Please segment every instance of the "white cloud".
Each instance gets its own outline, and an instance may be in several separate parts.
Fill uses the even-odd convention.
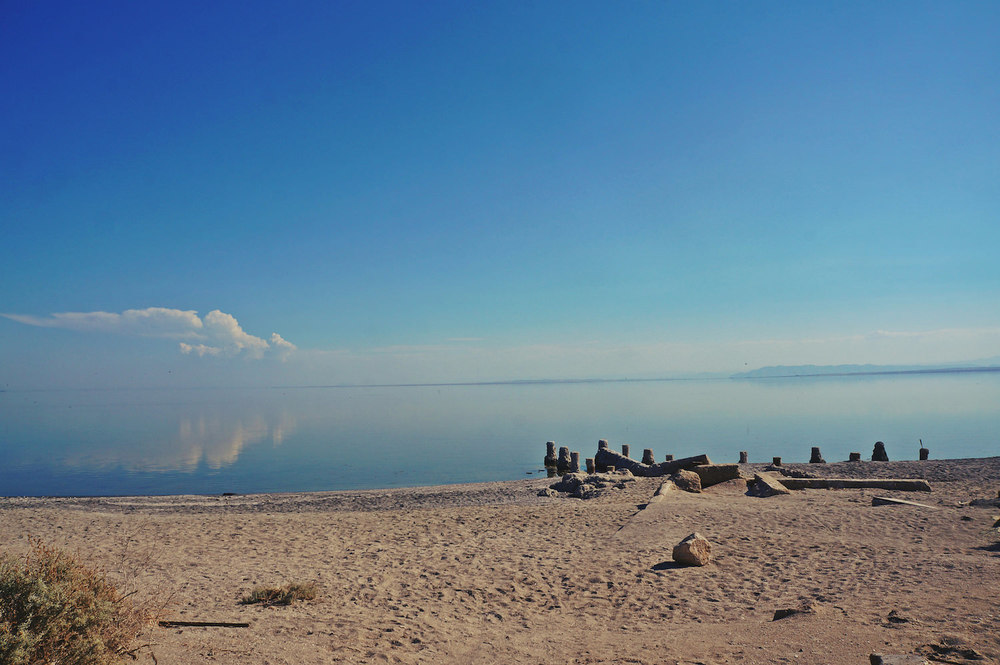
[[[104,332],[143,336],[175,338],[197,337],[204,324],[194,310],[181,310],[157,307],[151,307],[142,310],[132,309],[126,310],[119,314],[101,311],[91,312],[74,312],[56,313],[46,317],[38,317],[29,315],[3,314],[6,318],[29,325],[93,332]]]
[[[110,333],[134,336],[187,340],[178,343],[182,354],[194,354],[199,356],[236,355],[244,354],[249,357],[260,358],[272,351],[285,360],[297,347],[273,332],[269,341],[245,332],[233,316],[218,310],[212,310],[201,319],[196,311],[156,307],[144,309],[131,309],[118,313],[100,311],[55,313],[44,317],[16,314],[0,314],[8,319],[28,325],[88,332]]]
[[[193,345],[182,342],[180,342],[179,346],[182,353],[187,354],[195,353],[200,357],[207,355],[219,355],[223,350],[219,347],[213,347],[202,344]]]
[[[204,316],[204,324],[207,336],[221,345],[228,353],[239,353],[245,351],[252,357],[260,358],[269,347],[268,341],[249,334],[244,331],[234,317],[218,310],[213,310]]]

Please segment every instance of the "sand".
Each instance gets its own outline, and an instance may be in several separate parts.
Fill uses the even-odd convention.
[[[790,468],[833,477],[908,477],[929,479],[934,491],[920,494],[874,490],[805,490],[770,498],[753,498],[733,484],[715,486],[698,495],[676,491],[643,510],[661,480],[645,478],[591,500],[538,497],[552,481],[537,476],[514,482],[376,491],[231,496],[0,499],[0,532],[5,550],[17,554],[27,550],[29,534],[66,548],[117,576],[125,541],[129,559],[141,562],[137,583],[161,605],[164,619],[249,622],[250,628],[153,628],[139,661],[162,664],[212,663],[868,663],[869,653],[933,653],[944,662],[996,662],[1000,656],[1000,535],[992,527],[1000,508],[968,505],[972,499],[995,498],[1000,487],[1000,457],[976,460],[800,465]],[[255,586],[315,581],[319,597],[284,607],[241,605],[238,600]],[[702,568],[678,567],[671,562],[672,546],[695,530],[713,543],[714,562]],[[871,506],[872,496],[891,496],[928,505]],[[776,609],[809,609],[775,622]]]

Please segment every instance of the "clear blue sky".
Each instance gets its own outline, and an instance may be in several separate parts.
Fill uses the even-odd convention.
[[[938,362],[1000,356],[1000,4],[992,2],[638,2],[168,2],[8,2],[0,4],[0,368],[0,386],[322,383],[640,375],[736,370],[768,364]]]

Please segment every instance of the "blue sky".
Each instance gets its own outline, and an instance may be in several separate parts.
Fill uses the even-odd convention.
[[[670,374],[801,363],[935,363],[1000,356],[1000,43],[1000,4],[986,2],[686,3],[676,2],[316,3],[88,3],[12,1],[0,9],[0,312],[0,387],[396,382]]]

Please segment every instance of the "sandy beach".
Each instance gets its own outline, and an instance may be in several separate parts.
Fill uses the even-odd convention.
[[[123,553],[141,564],[137,581],[142,593],[164,606],[160,618],[193,621],[248,622],[249,628],[153,628],[139,661],[163,664],[226,663],[734,663],[869,663],[869,653],[922,654],[950,663],[997,662],[1000,657],[1000,535],[993,529],[1000,507],[969,504],[975,499],[996,499],[1000,485],[1000,457],[981,459],[786,465],[817,476],[923,478],[933,486],[929,494],[872,489],[804,490],[767,498],[748,496],[739,481],[712,486],[699,494],[676,491],[646,507],[663,479],[643,478],[589,500],[537,495],[554,481],[535,475],[520,481],[410,489],[272,495],[0,499],[0,532],[6,552],[24,553],[30,535],[72,551],[115,576]],[[239,599],[256,586],[315,581],[318,598],[275,608],[240,604]],[[672,546],[696,530],[712,542],[714,561],[705,567],[679,567],[671,561]],[[872,506],[873,496],[887,496],[925,504]],[[780,609],[808,610],[774,621]]]

